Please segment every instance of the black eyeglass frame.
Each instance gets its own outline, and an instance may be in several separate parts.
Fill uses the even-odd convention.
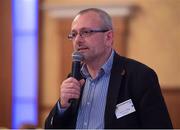
[[[81,31],[79,33],[75,33],[74,37],[73,34],[72,34],[73,32],[70,32],[70,34],[68,35],[68,38],[69,40],[74,40],[78,34],[79,34],[80,36],[84,38],[84,37],[87,37],[90,36],[92,33],[98,33],[98,32],[104,33],[104,32],[110,31],[108,29],[90,29],[90,30],[84,30],[84,31]],[[84,32],[84,35],[83,32]],[[85,33],[85,32],[87,32]],[[86,35],[85,35],[86,34]]]

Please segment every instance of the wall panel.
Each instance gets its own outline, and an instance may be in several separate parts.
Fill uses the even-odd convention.
[[[11,128],[11,101],[12,95],[11,97],[12,86],[11,88],[12,82],[12,48],[11,50],[12,44],[12,33],[11,28],[12,30],[11,21],[12,21],[11,14],[11,0],[7,0],[5,1],[1,1],[0,4],[0,14],[1,18],[0,23],[0,96],[1,94],[0,103],[0,114],[1,118],[0,119],[0,127],[4,127]]]

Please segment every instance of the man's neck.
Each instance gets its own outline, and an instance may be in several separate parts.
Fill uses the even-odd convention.
[[[92,60],[94,61],[86,64],[87,66],[88,71],[91,76],[93,79],[96,78],[100,70],[103,65],[108,59],[110,56],[112,52],[112,51],[111,49],[108,53],[107,52],[105,57],[102,57],[102,59],[98,58],[94,60]]]

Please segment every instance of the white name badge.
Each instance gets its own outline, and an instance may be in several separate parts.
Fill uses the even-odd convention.
[[[136,111],[132,101],[130,98],[129,100],[127,100],[121,103],[116,105],[116,109],[115,112],[117,119],[118,119],[124,116],[134,112]]]

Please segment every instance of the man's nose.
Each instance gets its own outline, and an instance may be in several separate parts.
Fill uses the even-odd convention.
[[[78,33],[75,38],[74,40],[76,43],[80,43],[79,42],[84,40],[82,36],[80,36],[82,35]]]
[[[84,41],[84,39],[79,35],[77,35],[74,40],[74,42],[73,40],[75,47],[76,45],[76,49],[83,45]]]

